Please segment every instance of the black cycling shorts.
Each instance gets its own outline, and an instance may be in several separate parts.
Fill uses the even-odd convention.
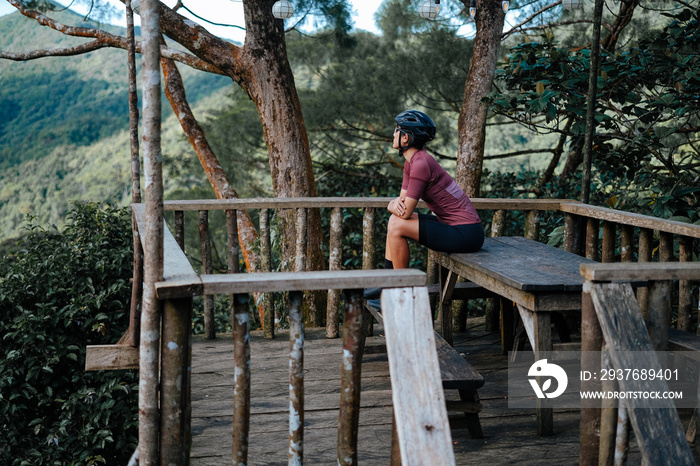
[[[473,224],[451,225],[439,222],[436,216],[432,215],[419,213],[419,243],[434,251],[450,253],[463,253],[474,252],[478,250],[482,247],[484,240],[484,231],[481,223]]]

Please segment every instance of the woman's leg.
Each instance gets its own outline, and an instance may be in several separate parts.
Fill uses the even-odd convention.
[[[409,249],[407,239],[409,238],[418,241],[419,235],[419,223],[418,214],[414,213],[410,219],[402,219],[392,214],[388,222],[386,242],[385,258],[393,263],[394,269],[408,268],[409,262]]]

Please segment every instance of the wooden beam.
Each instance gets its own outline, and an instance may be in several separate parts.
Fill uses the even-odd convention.
[[[661,262],[657,263],[641,263],[637,264],[631,263],[587,264],[582,264],[580,268],[582,276],[587,280],[600,282],[611,281],[639,281],[662,280],[700,280],[700,263],[688,263]]]
[[[267,209],[284,209],[333,207],[350,208],[379,208],[384,209],[393,198],[387,197],[290,197],[286,198],[263,198],[229,199],[179,200],[164,201],[164,210],[218,210]],[[486,210],[558,210],[562,202],[574,205],[577,201],[563,199],[509,199],[471,198],[472,202],[477,209]],[[421,201],[418,205],[419,208],[426,208],[425,203]]]
[[[588,205],[579,203],[561,202],[560,207],[560,211],[585,217],[608,221],[620,224],[628,225],[697,238],[700,238],[700,225],[695,225],[687,223],[657,218],[644,215],[616,210],[608,208]]]
[[[118,370],[135,369],[139,369],[139,348],[127,345],[96,345],[87,347],[86,352],[85,371]]]
[[[455,465],[455,461],[440,372],[427,289],[423,288],[402,288],[386,290],[382,293],[381,304],[392,385],[392,395],[402,465],[425,464]]]
[[[203,294],[219,294],[291,291],[303,291],[337,289],[360,289],[372,287],[380,287],[384,288],[414,286],[426,286],[426,276],[424,272],[413,269],[387,270],[374,270],[311,271],[303,272],[281,272],[201,275],[202,290]],[[189,296],[192,291],[196,289],[197,284],[193,282],[181,281],[177,282],[160,282],[156,284],[157,295],[161,300],[181,296]]]
[[[607,346],[614,369],[627,369],[637,367],[636,352],[643,351],[653,355],[654,347],[650,339],[632,288],[629,284],[604,283],[591,285],[591,295]],[[624,399],[645,464],[695,464],[692,454],[687,443],[682,425],[671,399],[649,399],[640,397]],[[668,391],[668,386],[664,380],[628,380],[624,379],[619,380],[620,391],[640,391],[661,392]],[[660,370],[661,366],[656,357],[645,360],[645,367],[651,370]],[[664,441],[658,442],[661,437]]]

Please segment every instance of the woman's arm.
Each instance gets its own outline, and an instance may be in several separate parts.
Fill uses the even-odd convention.
[[[418,202],[418,200],[412,198],[406,197],[406,190],[402,190],[399,198],[393,200],[389,203],[388,208],[390,212],[398,217],[405,219],[409,219],[412,215],[415,208]]]

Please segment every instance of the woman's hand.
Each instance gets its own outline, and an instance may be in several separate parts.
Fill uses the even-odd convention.
[[[387,208],[390,212],[399,217],[403,218],[406,211],[405,198],[399,197],[390,202]]]

